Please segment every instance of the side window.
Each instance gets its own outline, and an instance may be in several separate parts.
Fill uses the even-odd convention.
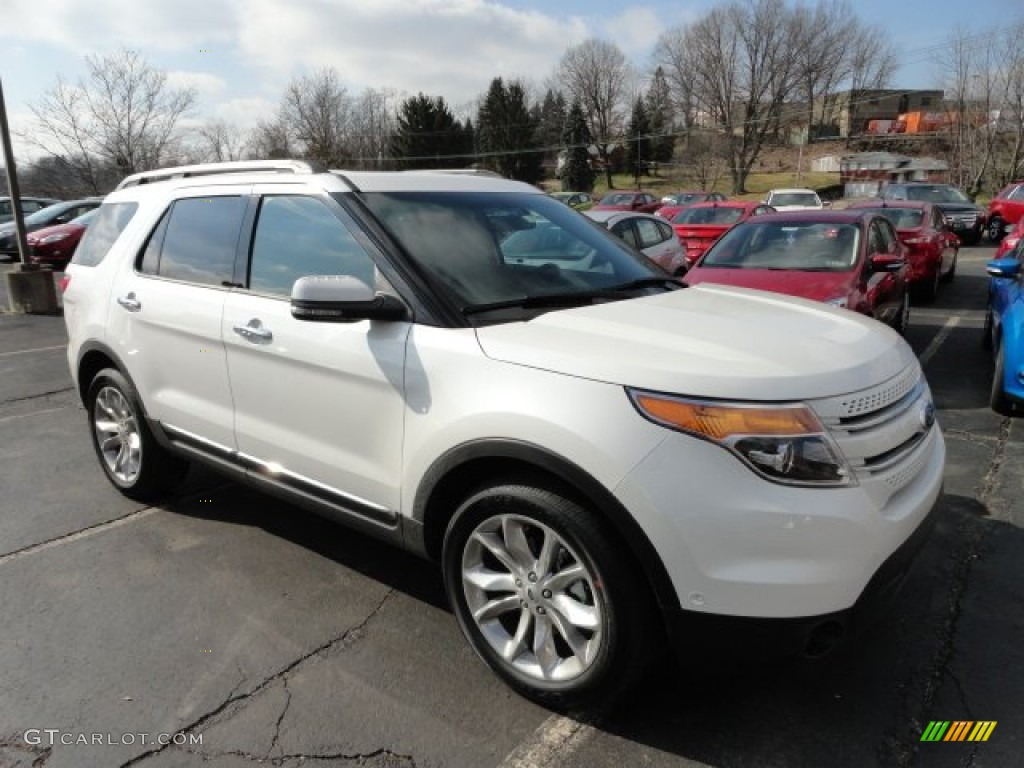
[[[1007,197],[1008,199],[1016,201],[1024,201],[1024,185],[1020,185],[1010,192]]]
[[[868,248],[869,255],[877,253],[885,253],[885,244],[880,231],[877,220],[871,223],[869,231]]]
[[[616,224],[612,227],[611,231],[627,243],[635,248],[641,248],[635,231],[632,225],[629,221],[624,221]]]
[[[90,224],[73,255],[72,263],[84,266],[95,266],[100,263],[136,213],[139,205],[129,202],[117,202],[100,205],[99,211]]]
[[[232,281],[235,254],[245,203],[239,195],[207,198],[190,198],[177,200],[171,209],[159,261],[158,274],[163,277],[202,284],[219,286]]]
[[[138,271],[144,274],[158,275],[159,271],[160,252],[162,247],[169,217],[169,213],[165,213],[148,239],[139,262]]]
[[[265,196],[262,201],[252,246],[249,277],[249,290],[289,297],[295,280],[308,275],[346,275],[355,277],[372,287],[376,284],[374,262],[345,226],[324,203],[315,198],[300,196]]]
[[[647,219],[638,219],[634,222],[637,229],[641,249],[651,247],[660,243],[666,239],[656,223]]]
[[[882,220],[877,223],[880,229],[884,246],[884,253],[893,254],[897,253],[897,238],[891,222],[887,220]]]

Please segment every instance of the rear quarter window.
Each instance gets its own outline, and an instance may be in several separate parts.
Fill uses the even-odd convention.
[[[138,208],[138,204],[133,202],[119,202],[100,205],[98,213],[89,226],[73,256],[72,263],[83,266],[96,266],[100,264],[125,228],[134,216]]]

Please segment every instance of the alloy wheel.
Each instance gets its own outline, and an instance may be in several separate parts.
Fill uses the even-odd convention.
[[[139,476],[142,460],[142,441],[136,416],[129,402],[120,390],[111,386],[104,386],[96,395],[93,411],[93,424],[100,453],[108,471],[120,482],[130,486]]]

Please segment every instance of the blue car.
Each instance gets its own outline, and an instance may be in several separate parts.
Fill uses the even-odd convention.
[[[1003,415],[1011,415],[1017,412],[1024,412],[1024,291],[1022,265],[1024,258],[1024,237],[1013,250],[1002,258],[987,262],[986,270],[990,277],[988,303],[983,340],[985,347],[992,350],[995,362],[990,401],[992,409]]]

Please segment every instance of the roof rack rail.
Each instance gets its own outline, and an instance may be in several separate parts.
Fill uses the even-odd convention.
[[[211,163],[173,167],[137,173],[124,178],[115,189],[119,189],[173,179],[237,173],[266,172],[306,174],[319,172],[323,170],[318,164],[306,161],[294,160],[255,160]]]

